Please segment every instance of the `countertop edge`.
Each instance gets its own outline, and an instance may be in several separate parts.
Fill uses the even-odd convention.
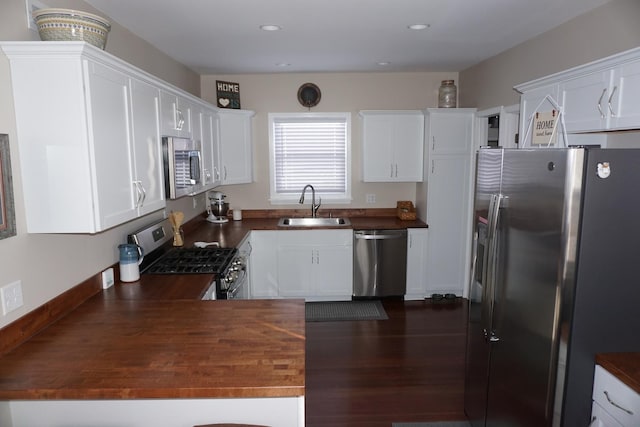
[[[626,385],[632,389],[637,393],[640,394],[640,353],[636,352],[622,352],[620,353],[604,353],[596,355],[596,363],[613,375]]]

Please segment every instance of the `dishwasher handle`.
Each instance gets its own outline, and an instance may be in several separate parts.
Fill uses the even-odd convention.
[[[402,239],[406,237],[405,233],[400,232],[394,233],[396,232],[390,233],[382,233],[378,234],[374,233],[369,233],[365,231],[355,231],[354,234],[355,239],[370,240],[379,240],[398,239]]]

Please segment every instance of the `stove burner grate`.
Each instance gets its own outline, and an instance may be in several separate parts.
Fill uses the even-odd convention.
[[[152,274],[220,274],[225,270],[237,250],[234,248],[173,248],[146,269],[143,273]]]

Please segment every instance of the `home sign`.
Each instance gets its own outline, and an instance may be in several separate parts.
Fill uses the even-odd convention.
[[[240,109],[240,91],[239,84],[234,82],[218,81],[216,79],[217,101],[217,106],[221,108],[225,108]]]
[[[557,139],[558,112],[555,109],[547,112],[536,112],[534,119],[534,129],[531,144],[540,146],[544,145],[548,146],[552,146],[556,145]]]

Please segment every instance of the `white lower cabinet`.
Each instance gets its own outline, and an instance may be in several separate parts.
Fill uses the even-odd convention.
[[[310,299],[351,299],[352,291],[352,230],[292,230],[280,232],[278,236],[277,255],[277,269],[279,285],[279,297],[302,297]]]
[[[424,228],[407,229],[407,263],[406,286],[406,291],[405,300],[419,300],[427,297],[427,282],[426,257],[427,247],[428,229]]]
[[[352,252],[353,244],[352,230],[288,230],[284,231],[252,231],[252,298],[304,298],[308,300],[351,300],[352,290],[353,260]]]
[[[620,427],[635,427],[640,426],[640,394],[629,387],[601,366],[596,364],[594,378],[592,420],[594,420],[593,426]]]
[[[588,427],[625,427],[620,423],[612,416],[599,405],[595,402],[593,402],[592,410],[591,423]]]
[[[225,423],[224,425],[241,425],[250,424],[283,427],[305,427],[305,396],[300,396],[286,397],[222,398],[178,399],[63,400],[34,400],[8,401],[11,414],[12,427],[104,426],[152,427],[169,427],[203,425],[213,423]]]

